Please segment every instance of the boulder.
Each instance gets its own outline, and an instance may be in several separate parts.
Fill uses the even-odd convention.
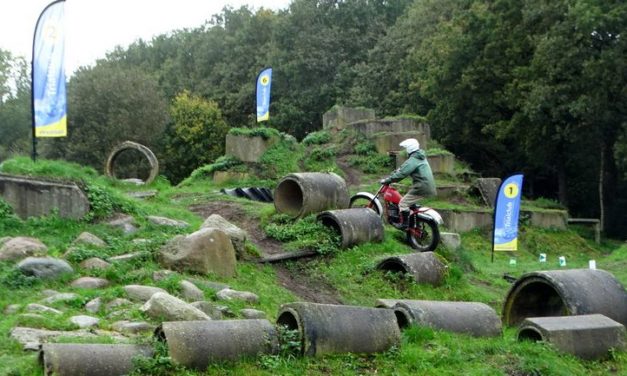
[[[119,307],[120,307],[133,304],[130,300],[122,298],[115,298],[108,303],[106,304],[105,309],[107,311],[111,311]]]
[[[160,256],[160,262],[164,267],[182,271],[195,272],[205,274],[212,273],[224,277],[230,277],[235,274],[236,258],[234,249],[228,236],[222,231],[217,229],[209,228],[207,229],[202,229],[187,236],[178,236],[172,239],[161,249]]]
[[[42,242],[37,239],[28,237],[17,237],[13,238],[6,238],[0,248],[0,261],[17,261],[32,256],[43,256],[47,254],[48,249]]]
[[[242,309],[238,312],[246,319],[265,319],[267,318],[265,312],[259,310],[253,309]]]
[[[449,249],[454,250],[458,249],[461,245],[461,238],[459,234],[458,233],[446,232],[441,232],[440,235],[442,243]]]
[[[130,334],[147,333],[151,333],[155,331],[155,326],[143,321],[139,322],[133,322],[126,320],[123,320],[112,323],[112,329],[118,332],[123,333]]]
[[[93,299],[87,303],[86,302],[85,309],[88,311],[92,313],[97,313],[100,309],[102,305],[102,300],[99,296],[98,298]]]
[[[81,277],[72,282],[71,286],[76,288],[91,289],[97,289],[106,287],[110,284],[106,279],[91,277]]]
[[[147,220],[152,223],[161,226],[165,226],[183,228],[190,226],[187,222],[178,220],[174,220],[169,218],[158,216],[149,216],[148,215]]]
[[[189,301],[196,301],[204,299],[204,292],[191,282],[185,280],[181,280],[179,284],[180,288],[181,288],[181,292],[184,298]]]
[[[199,309],[179,299],[164,292],[158,292],[151,297],[140,309],[153,319],[163,319],[166,321],[183,321],[206,320],[211,320],[211,318]]]
[[[205,301],[197,301],[190,304],[203,312],[213,320],[221,320],[223,316],[222,310],[217,306],[211,302]]]
[[[39,351],[41,343],[47,342],[48,340],[59,337],[70,338],[92,338],[100,336],[107,336],[117,341],[128,342],[127,338],[113,332],[94,330],[90,331],[85,329],[73,331],[58,331],[42,329],[38,329],[23,327],[16,327],[10,330],[10,337],[18,342],[23,346],[25,350],[30,350]]]
[[[244,291],[240,291],[229,289],[223,289],[216,294],[217,300],[241,300],[250,303],[258,303],[259,297],[255,294],[250,292]]]
[[[108,258],[108,261],[113,262],[126,262],[141,259],[147,256],[147,252],[132,252],[134,253],[130,253],[116,256]]]
[[[106,247],[107,245],[104,241],[95,235],[92,234],[88,232],[83,232],[71,243],[74,245],[88,245],[100,248]]]
[[[64,260],[48,257],[29,257],[18,263],[17,267],[22,273],[44,279],[56,279],[64,274],[73,273],[74,271],[72,267]]]
[[[5,308],[3,312],[5,315],[9,315],[17,313],[21,308],[21,305],[19,304],[10,304]]]
[[[247,238],[247,232],[228,221],[218,214],[211,214],[204,222],[201,227],[201,229],[208,228],[216,228],[226,233],[230,238],[238,259],[244,255],[245,251],[245,242]]]
[[[124,287],[124,289],[131,300],[145,302],[149,300],[153,294],[160,292],[167,292],[160,288],[151,286],[135,285],[128,285]]]
[[[59,293],[49,296],[41,301],[42,303],[47,304],[53,304],[59,302],[68,302],[73,301],[79,298],[78,294],[72,293]]]
[[[91,316],[83,315],[76,315],[78,316],[74,316],[70,317],[70,322],[79,327],[80,328],[87,328],[95,326],[97,326],[100,320],[97,318]]]
[[[101,259],[96,257],[92,257],[83,261],[79,264],[80,267],[84,269],[93,270],[93,269],[100,270],[108,268],[111,264]]]
[[[30,312],[36,312],[49,313],[57,315],[62,314],[62,312],[56,309],[45,306],[40,304],[33,303],[26,305],[26,310]]]
[[[153,272],[152,277],[155,282],[157,282],[165,279],[169,277],[177,274],[178,273],[168,270],[160,270]]]
[[[109,226],[116,227],[122,230],[124,234],[130,234],[135,232],[139,229],[136,226],[134,218],[132,216],[123,214],[117,214],[106,222]]]

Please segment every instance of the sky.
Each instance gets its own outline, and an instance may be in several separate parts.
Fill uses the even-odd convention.
[[[155,36],[179,29],[197,27],[202,25],[214,15],[220,12],[227,5],[237,8],[243,5],[249,5],[255,9],[263,8],[277,10],[287,8],[291,0],[110,0],[66,0],[65,5],[66,49],[66,70],[69,75],[81,66],[91,65],[118,46],[126,47],[138,39],[150,40]],[[12,55],[23,56],[29,62],[31,61],[33,33],[39,15],[52,0],[0,0],[0,48],[11,51]]]

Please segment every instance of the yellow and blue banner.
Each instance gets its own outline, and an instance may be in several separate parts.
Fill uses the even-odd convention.
[[[67,116],[65,70],[64,64],[65,52],[64,0],[59,0],[51,3],[43,10],[37,22],[34,35],[32,69],[32,92],[34,137],[65,137],[67,133]]]
[[[257,122],[265,121],[269,120],[270,94],[271,90],[272,72],[272,68],[266,68],[259,73],[257,77],[256,94]]]
[[[518,229],[518,224],[522,190],[523,178],[523,174],[517,174],[509,177],[502,182],[499,188],[496,200],[494,212],[493,243],[493,251],[517,251]]]

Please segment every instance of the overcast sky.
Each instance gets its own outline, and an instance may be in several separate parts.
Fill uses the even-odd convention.
[[[118,45],[125,47],[138,39],[150,40],[154,36],[178,29],[198,27],[227,5],[237,8],[247,4],[256,9],[262,7],[275,10],[287,8],[291,0],[111,0],[66,0],[65,7],[66,31],[66,69],[69,75],[81,65],[90,65]],[[36,22],[41,12],[53,0],[0,0],[0,48],[11,51],[15,55],[20,55],[31,61],[32,41]]]

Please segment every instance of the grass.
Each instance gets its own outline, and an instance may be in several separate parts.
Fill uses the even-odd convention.
[[[1,166],[17,173],[28,173],[52,176],[57,173],[64,179],[81,179],[110,193],[107,197],[134,216],[139,228],[138,233],[126,235],[94,218],[66,220],[53,215],[24,221],[5,213],[0,219],[0,236],[34,236],[47,245],[51,256],[61,257],[81,232],[89,231],[108,243],[103,249],[80,245],[69,258],[75,272],[55,281],[42,281],[24,276],[16,271],[12,263],[0,263],[0,313],[11,304],[20,304],[19,313],[2,315],[0,326],[0,375],[34,375],[43,373],[35,354],[24,353],[19,345],[8,336],[14,326],[25,325],[57,330],[73,329],[68,317],[85,313],[83,304],[99,296],[105,303],[117,298],[125,298],[124,284],[144,284],[158,286],[175,295],[180,295],[179,282],[183,279],[201,279],[228,284],[232,289],[255,292],[260,298],[259,303],[250,305],[234,301],[218,302],[237,314],[239,309],[250,307],[264,311],[272,322],[282,304],[302,300],[283,285],[274,266],[239,261],[235,277],[202,276],[177,273],[157,282],[153,281],[153,273],[161,268],[156,259],[162,245],[177,234],[195,232],[203,220],[187,209],[192,205],[221,201],[237,204],[245,214],[245,221],[260,221],[268,235],[284,242],[283,247],[294,250],[325,245],[325,228],[318,228],[313,216],[296,222],[275,212],[271,205],[225,196],[217,192],[217,187],[204,178],[190,180],[188,184],[173,188],[161,178],[144,189],[157,189],[157,197],[142,201],[124,198],[124,193],[137,188],[106,179],[79,166],[55,162],[42,162],[43,166],[33,166],[25,159],[7,161]],[[596,260],[598,268],[612,272],[621,283],[627,284],[627,246],[622,242],[606,240],[600,245],[572,230],[565,231],[536,228],[523,223],[520,228],[519,250],[515,253],[497,253],[494,262],[490,261],[490,235],[488,230],[475,230],[462,234],[462,246],[459,250],[437,249],[449,264],[449,272],[442,286],[417,285],[408,279],[384,274],[374,269],[377,262],[388,255],[413,252],[405,243],[401,232],[386,225],[384,242],[360,245],[346,250],[330,249],[314,260],[284,263],[284,268],[313,291],[324,286],[341,303],[372,307],[378,298],[478,301],[488,304],[500,313],[505,295],[511,285],[502,277],[505,272],[517,278],[527,272],[543,269],[558,269],[558,256],[566,256],[568,269],[587,267],[589,259]],[[627,374],[627,357],[625,352],[613,352],[608,360],[591,362],[560,353],[548,345],[516,341],[516,328],[506,328],[502,336],[495,338],[476,338],[424,328],[414,327],[404,330],[401,345],[379,354],[344,354],[302,359],[285,350],[282,354],[211,365],[204,373],[172,365],[166,351],[146,335],[133,339],[138,343],[152,343],[158,349],[156,358],[137,362],[135,374],[169,375],[234,374],[267,375],[412,375],[612,375]],[[56,303],[51,306],[64,312],[61,316],[42,314],[42,319],[22,317],[26,304],[40,302],[46,289],[76,293],[79,297],[67,303]],[[105,257],[140,251],[145,256],[132,262],[118,262],[111,268],[100,271],[85,271],[77,265],[81,260],[94,255]],[[134,304],[115,317],[103,308],[94,315],[101,320],[100,329],[110,329],[114,322],[122,319],[143,320],[159,324],[139,311],[140,304]],[[69,283],[80,276],[108,278],[111,286],[98,290],[81,290],[72,288]],[[187,229],[175,229],[153,225],[145,219],[147,215],[159,215],[187,221],[190,225]],[[216,292],[200,284],[207,300],[214,300]],[[111,337],[98,337],[97,343],[112,343]],[[547,263],[539,263],[539,253],[547,253]],[[543,202],[544,209],[552,209],[552,202]],[[278,151],[270,160],[280,163]],[[516,265],[510,265],[510,258],[516,258]],[[134,239],[148,239],[139,244]],[[62,338],[65,343],[77,340]]]

